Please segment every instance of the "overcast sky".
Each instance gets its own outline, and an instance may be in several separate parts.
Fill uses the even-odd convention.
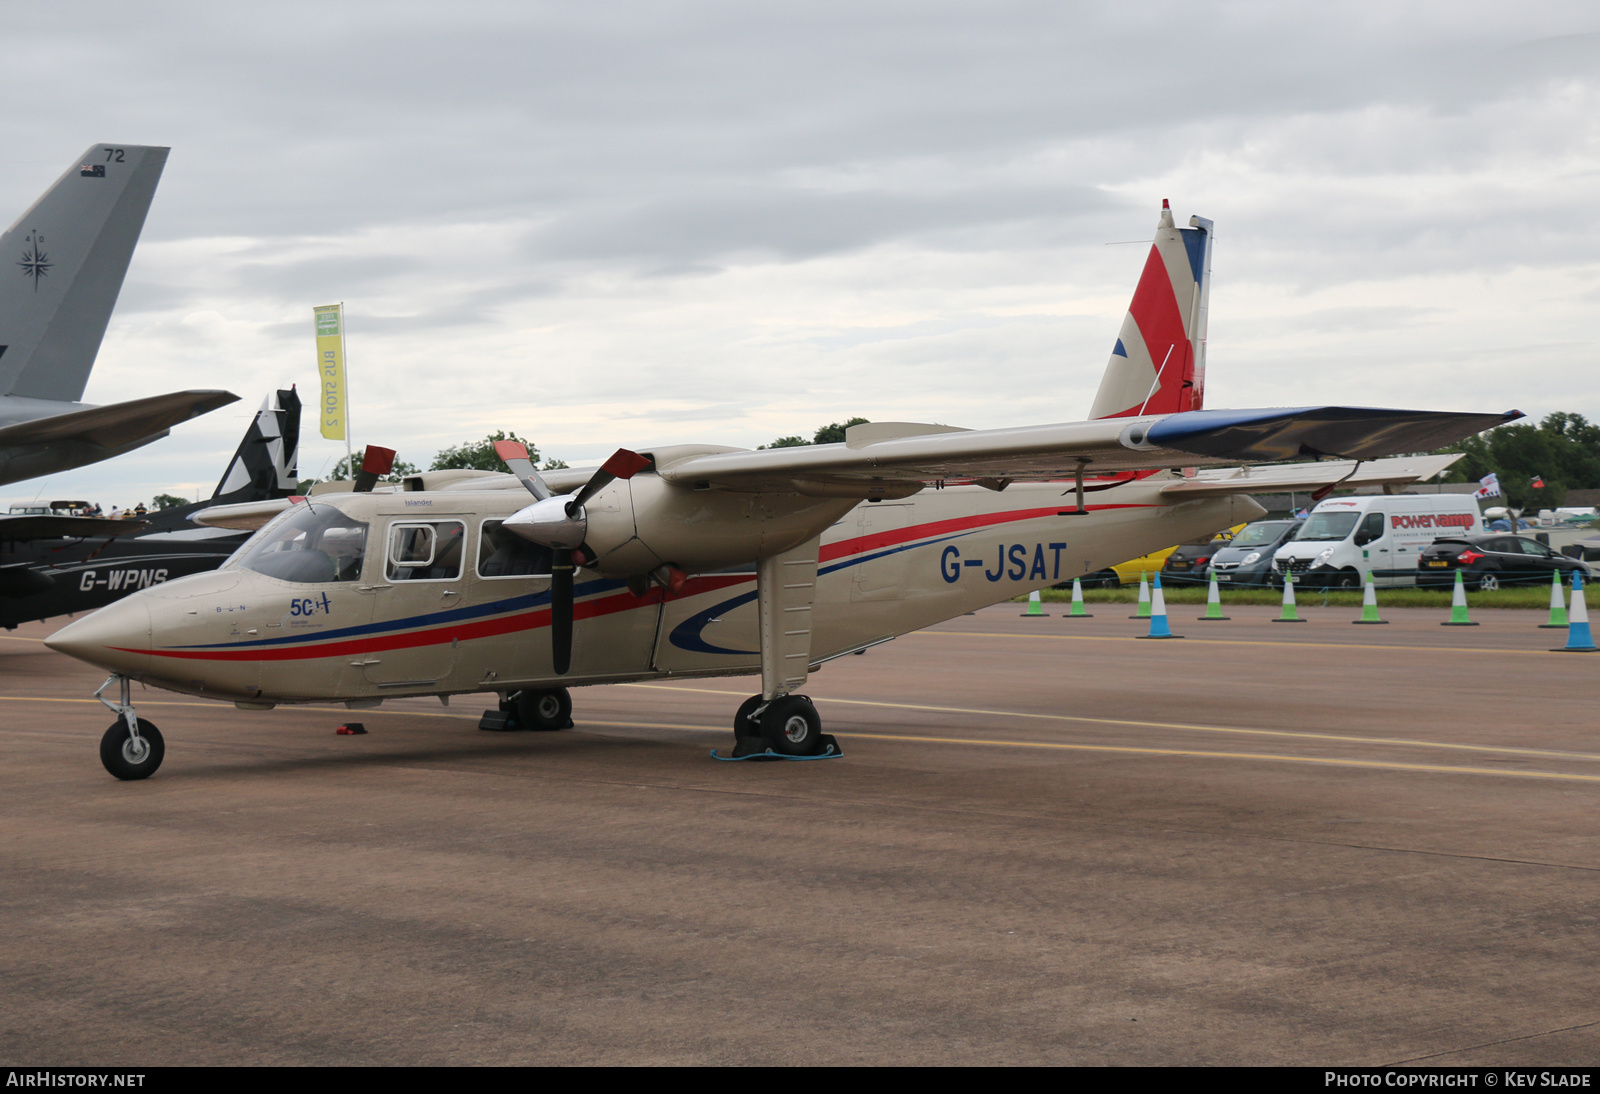
[[[229,388],[243,399],[122,460],[6,488],[13,499],[72,496],[125,505],[160,492],[209,494],[252,411],[271,387],[315,384],[311,307],[346,302],[355,441],[385,444],[424,467],[439,448],[505,427],[576,465],[624,445],[692,441],[751,446],[853,415],[988,428],[1085,416],[1145,256],[1162,199],[1217,222],[1206,400],[1211,407],[1338,403],[1599,416],[1600,13],[1592,2],[1307,3],[747,2],[205,4],[153,1],[2,7],[0,218],[9,223],[93,142],[171,145],[172,152],[85,398],[100,403],[191,387]],[[344,451],[308,418],[300,470],[314,475]]]

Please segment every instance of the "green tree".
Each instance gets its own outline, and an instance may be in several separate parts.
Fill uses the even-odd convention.
[[[1486,431],[1439,451],[1464,453],[1445,478],[1449,482],[1471,482],[1493,473],[1498,476],[1506,505],[1527,511],[1559,506],[1569,489],[1600,489],[1600,427],[1579,415],[1555,411],[1537,424],[1520,422]],[[1542,480],[1544,487],[1534,487],[1535,480]]]
[[[789,435],[775,440],[769,444],[758,446],[758,450],[803,446],[807,446],[812,443],[797,435]]]
[[[157,510],[164,510],[192,504],[188,498],[162,493],[154,496],[152,503],[153,508]]]
[[[507,467],[494,450],[494,442],[510,440],[524,444],[530,459],[537,464],[541,455],[533,443],[513,433],[497,431],[480,441],[468,442],[441,450],[435,458],[429,470],[468,469],[505,472]],[[559,459],[547,459],[540,469],[547,470],[563,469],[569,466]]]

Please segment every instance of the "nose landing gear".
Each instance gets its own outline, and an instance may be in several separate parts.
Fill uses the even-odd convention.
[[[154,724],[137,716],[130,700],[130,681],[125,677],[113,673],[93,696],[119,717],[101,737],[100,757],[107,771],[119,780],[129,781],[147,778],[158,769],[164,757],[164,739]],[[115,703],[103,697],[103,692],[114,682],[120,683],[120,701]]]

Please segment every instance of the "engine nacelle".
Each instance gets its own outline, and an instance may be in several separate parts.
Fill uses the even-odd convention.
[[[706,572],[749,563],[788,550],[821,533],[858,504],[859,498],[818,498],[786,493],[701,490],[669,484],[653,473],[640,473],[629,480],[615,482],[595,495],[585,507],[586,529],[583,542],[594,557],[585,567],[613,576],[642,574],[669,563],[689,573]]]

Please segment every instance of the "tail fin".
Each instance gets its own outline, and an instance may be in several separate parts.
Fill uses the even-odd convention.
[[[98,144],[90,147],[0,239],[0,394],[73,402],[81,398],[168,154],[166,147]]]
[[[260,410],[252,422],[208,504],[245,502],[286,497],[294,493],[297,480],[297,457],[301,405],[296,390],[292,387],[265,399]]]
[[[1170,413],[1202,409],[1207,318],[1213,226],[1211,221],[1191,216],[1189,228],[1175,228],[1168,202],[1164,200],[1155,239],[1091,410],[1090,419]]]

